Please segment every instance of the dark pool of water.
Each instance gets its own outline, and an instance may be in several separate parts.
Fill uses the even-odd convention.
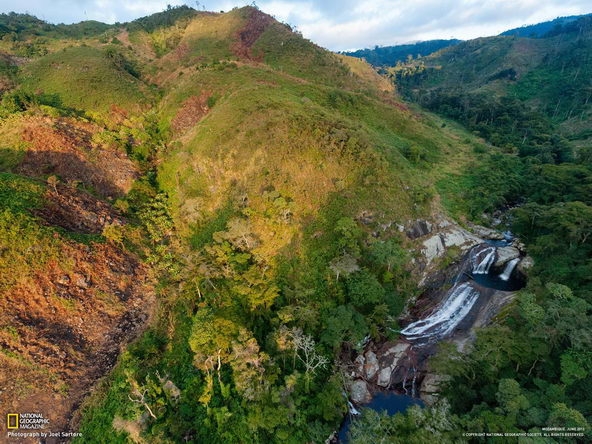
[[[423,407],[424,403],[419,399],[409,396],[392,393],[378,393],[373,398],[371,402],[360,407],[357,409],[366,408],[370,408],[378,412],[385,411],[390,415],[394,415],[395,413],[404,412],[409,407],[413,405],[418,405]],[[338,438],[340,443],[348,443],[348,435],[352,419],[352,415],[348,414],[342,424],[339,431]],[[355,421],[355,416],[353,420]]]
[[[516,269],[507,281],[500,279],[499,274],[491,271],[487,274],[471,274],[472,278],[479,284],[485,287],[491,288],[504,291],[516,291],[522,289],[525,285],[525,281],[517,277]]]
[[[508,246],[512,244],[512,241],[504,240],[506,239],[502,240],[487,239],[486,241],[485,239],[485,243],[491,246],[498,247],[503,247]]]

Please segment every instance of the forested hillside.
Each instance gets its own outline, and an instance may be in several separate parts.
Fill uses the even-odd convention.
[[[522,37],[533,38],[543,38],[548,36],[553,33],[555,34],[561,32],[565,26],[568,26],[584,16],[568,16],[566,17],[559,17],[553,20],[532,25],[525,25],[519,28],[508,30],[499,35]]]
[[[424,442],[430,435],[444,442],[462,442],[462,431],[535,431],[554,426],[581,427],[590,433],[590,340],[592,193],[589,21],[548,39],[494,38],[461,43],[430,58],[395,68],[390,78],[413,104],[402,101],[391,82],[360,60],[324,50],[253,6],[224,13],[197,11],[183,5],[124,24],[49,25],[29,15],[11,14],[0,16],[0,202],[0,306],[0,400],[16,411],[44,409],[54,425],[80,431],[79,443],[324,442],[339,426],[348,410],[351,362],[368,342],[379,344],[398,337],[400,317],[423,291],[418,282],[427,271],[445,269],[461,257],[454,248],[425,265],[421,241],[410,231],[418,219],[489,223],[506,216],[537,262],[526,288],[488,327],[479,331],[472,352],[462,355],[444,344],[430,366],[451,378],[442,403],[385,419],[367,411],[351,432],[354,442]]]
[[[517,302],[502,314],[498,324],[480,331],[472,352],[465,356],[443,346],[432,368],[452,377],[444,393],[451,403],[453,416],[447,418],[474,432],[538,431],[542,427],[553,425],[567,428],[589,430],[591,381],[590,338],[592,243],[592,165],[590,161],[591,135],[590,72],[592,68],[592,37],[589,16],[583,16],[544,38],[534,39],[500,36],[469,41],[391,71],[399,89],[409,99],[441,115],[456,120],[489,143],[489,148],[478,153],[479,159],[467,168],[437,183],[437,187],[451,211],[478,220],[491,220],[502,212],[508,215],[513,230],[525,243],[536,261],[527,288],[519,294]],[[378,418],[368,416],[358,431],[361,440],[403,427],[402,417],[383,421],[379,432],[371,428]]]
[[[416,59],[431,54],[447,47],[455,45],[462,41],[455,39],[449,40],[433,40],[409,44],[396,45],[392,46],[376,47],[372,49],[362,49],[343,53],[353,57],[362,58],[372,65],[378,67],[384,67],[393,66],[400,62],[406,62],[409,58]]]

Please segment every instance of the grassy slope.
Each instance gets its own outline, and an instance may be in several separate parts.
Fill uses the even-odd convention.
[[[181,136],[161,170],[161,182],[179,205],[182,221],[200,221],[222,206],[231,194],[247,194],[250,199],[257,199],[265,188],[271,186],[293,198],[298,208],[298,217],[305,219],[319,210],[330,193],[350,188],[360,195],[357,205],[381,210],[385,218],[403,220],[418,214],[413,205],[417,193],[430,187],[432,162],[449,161],[456,141],[448,135],[443,136],[435,129],[436,125],[409,111],[361,94],[299,81],[282,73],[264,68],[228,66],[222,70],[207,69],[190,76],[184,76],[163,102],[165,115],[172,116],[183,98],[208,91],[217,101],[200,124]]]
[[[111,108],[114,105],[132,112],[136,112],[146,107],[149,101],[150,94],[148,88],[138,79],[121,67],[116,65],[106,54],[104,49],[87,46],[74,46],[52,53],[29,64],[24,67],[22,77],[22,84],[24,88],[34,92],[41,92],[48,95],[54,95],[61,105],[81,111],[85,111],[104,118],[108,116]]]
[[[218,396],[211,412],[196,401],[203,392],[203,377],[194,371],[193,356],[187,345],[195,310],[208,304],[197,299],[193,284],[202,277],[191,268],[191,261],[207,245],[213,245],[213,232],[224,230],[229,219],[237,215],[247,220],[259,243],[252,253],[268,265],[279,291],[278,302],[266,316],[255,320],[254,334],[262,335],[282,322],[275,310],[293,308],[287,301],[299,300],[296,309],[314,309],[320,321],[309,330],[319,338],[333,312],[339,309],[342,289],[332,289],[328,262],[341,253],[335,225],[339,220],[371,213],[373,220],[369,226],[356,225],[363,246],[373,242],[369,232],[382,230],[381,224],[393,225],[381,238],[399,239],[393,224],[428,215],[434,210],[435,183],[473,159],[474,138],[442,120],[403,106],[365,64],[326,52],[251,8],[242,8],[226,14],[199,14],[182,24],[148,30],[132,28],[117,35],[124,44],[119,50],[129,61],[135,53],[142,65],[140,79],[105,57],[105,45],[98,39],[88,41],[88,45],[62,49],[31,61],[21,69],[23,86],[34,92],[55,95],[60,104],[101,120],[107,117],[113,103],[138,115],[151,100],[161,99],[154,108],[167,148],[159,154],[158,184],[169,196],[171,211],[182,242],[178,258],[186,262],[184,285],[163,283],[162,317],[152,331],[120,359],[121,363],[98,398],[88,406],[82,425],[87,437],[112,436],[114,416],[136,420],[142,411],[127,399],[130,381],[148,382],[157,371],[165,372],[183,391],[182,402],[151,425],[148,434],[155,442],[179,439],[188,430],[200,427],[190,421],[204,420],[203,434],[212,430],[213,413],[229,407],[235,419],[259,414],[238,401],[232,403]],[[335,385],[325,385],[320,381],[318,397],[327,396],[328,414],[315,411],[315,398],[311,398],[291,425],[303,437],[311,418],[324,418],[322,433],[338,422],[343,402],[328,392]],[[120,142],[144,129],[132,115],[123,127],[112,126],[110,135]],[[391,289],[404,284],[389,277],[380,283]],[[185,112],[192,123],[178,128],[175,123]],[[146,84],[158,83],[160,96],[150,94]],[[289,436],[292,429],[278,426],[278,436]],[[266,337],[257,336],[260,346],[267,350]],[[233,427],[228,425],[217,430],[221,437]],[[331,354],[331,343],[326,339],[322,349]],[[7,158],[5,162],[11,167],[19,159]],[[6,124],[5,133],[19,126]],[[304,288],[303,296],[290,296]],[[17,148],[18,136],[9,146]]]

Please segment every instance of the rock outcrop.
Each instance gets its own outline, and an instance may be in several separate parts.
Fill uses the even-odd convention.
[[[419,396],[429,405],[435,402],[442,383],[450,379],[447,375],[426,373],[426,364],[437,349],[437,343],[442,340],[452,342],[459,352],[466,352],[476,337],[476,329],[489,325],[505,306],[515,298],[515,292],[498,290],[484,286],[488,281],[482,284],[477,280],[469,281],[474,253],[466,255],[476,245],[482,244],[481,249],[496,254],[495,261],[491,266],[503,270],[510,261],[522,258],[517,269],[522,273],[533,265],[532,259],[524,254],[518,241],[499,242],[508,238],[502,233],[472,224],[469,231],[443,218],[433,223],[419,219],[406,226],[405,231],[410,239],[416,240],[422,254],[414,259],[416,266],[421,272],[420,286],[424,287],[423,293],[408,311],[403,314],[403,325],[412,320],[422,319],[437,310],[451,285],[470,281],[478,296],[469,312],[464,314],[460,322],[446,335],[427,342],[416,342],[413,337],[407,338],[401,336],[399,340],[378,345],[370,342],[365,351],[356,358],[352,375],[351,396],[352,402],[363,403],[370,393],[387,390],[399,390],[413,396]],[[450,248],[455,248],[454,255],[465,254],[464,258],[443,269],[436,259],[445,256]]]
[[[370,350],[365,353],[364,373],[367,380],[371,380],[376,374],[380,370],[379,362],[376,355],[373,351]]]
[[[416,239],[427,235],[431,233],[432,229],[432,224],[425,220],[416,220],[406,231],[407,236],[411,239]]]
[[[370,402],[372,396],[368,388],[367,383],[363,380],[356,380],[351,383],[350,388],[350,396],[352,401],[357,404],[362,404]]]
[[[482,239],[459,226],[445,219],[436,224],[436,228],[432,230],[432,235],[422,242],[421,252],[425,260],[426,266],[430,265],[434,259],[444,256],[447,250],[452,247],[458,247],[464,253],[474,246],[482,242]]]
[[[508,262],[512,260],[520,257],[520,251],[516,247],[510,246],[500,247],[497,250],[496,259],[493,265],[494,268],[501,268]]]
[[[451,379],[449,375],[443,375],[432,373],[428,373],[424,378],[420,387],[420,396],[423,401],[428,405],[433,405],[438,398],[441,384],[445,383]]]
[[[517,269],[521,274],[526,276],[528,272],[528,270],[534,266],[534,261],[532,257],[528,256],[524,257],[517,265]]]
[[[479,237],[483,239],[499,240],[503,240],[505,238],[504,234],[498,231],[478,225],[473,224],[469,224],[469,227],[474,234]]]

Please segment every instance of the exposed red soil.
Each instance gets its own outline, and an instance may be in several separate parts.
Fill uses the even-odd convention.
[[[78,181],[93,188],[99,195],[115,197],[119,196],[129,191],[138,174],[136,167],[126,154],[117,149],[95,144],[92,135],[102,130],[93,124],[67,119],[32,118],[24,129],[22,135],[23,141],[28,142],[29,146],[24,158],[16,172],[29,176],[44,178],[50,175],[57,175],[62,182]]]
[[[51,420],[49,430],[56,431],[67,430],[75,411],[94,386],[113,366],[122,348],[147,325],[154,303],[153,283],[148,271],[136,257],[111,244],[86,245],[62,238],[56,233],[61,249],[59,257],[52,259],[32,276],[17,277],[15,286],[0,288],[0,403],[6,411],[40,413]],[[74,119],[29,117],[23,127],[22,140],[28,144],[24,157],[15,172],[44,180],[50,175],[58,176],[59,182],[50,185],[45,195],[45,206],[34,212],[48,224],[81,233],[101,233],[106,224],[124,224],[125,220],[109,203],[76,187],[78,182],[92,188],[101,197],[115,197],[128,191],[138,174],[135,165],[118,149],[95,142],[93,136],[102,129],[96,125]],[[127,117],[125,111],[115,107],[112,111],[122,121]]]
[[[190,53],[190,49],[188,44],[184,42],[181,42],[175,49],[172,53],[172,60],[177,63],[179,63],[186,59]]]
[[[114,104],[112,104],[110,108],[111,113],[110,116],[112,120],[115,124],[122,124],[128,117],[128,113],[125,109],[118,106]]]
[[[122,346],[138,335],[150,316],[154,299],[152,286],[147,271],[136,258],[108,244],[94,244],[89,246],[64,240],[62,260],[53,260],[43,270],[39,270],[33,278],[22,280],[12,288],[0,291],[0,395],[0,403],[6,411],[40,413],[51,420],[51,430],[66,430],[72,414],[100,377],[104,375],[114,364]]]
[[[211,96],[211,93],[207,91],[203,91],[200,96],[192,96],[187,99],[177,113],[172,122],[172,127],[176,134],[182,134],[199,122],[209,111],[208,100]]]
[[[35,211],[35,214],[43,219],[50,225],[61,227],[69,231],[90,234],[101,234],[105,226],[109,224],[124,225],[124,218],[116,212],[112,206],[83,191],[78,190],[64,185],[59,184],[53,189],[49,189],[45,195],[46,205]]]
[[[234,54],[240,58],[262,62],[262,55],[254,55],[251,48],[267,28],[276,21],[272,17],[257,10],[253,9],[247,22],[243,28],[238,31],[235,41],[231,48]]]

